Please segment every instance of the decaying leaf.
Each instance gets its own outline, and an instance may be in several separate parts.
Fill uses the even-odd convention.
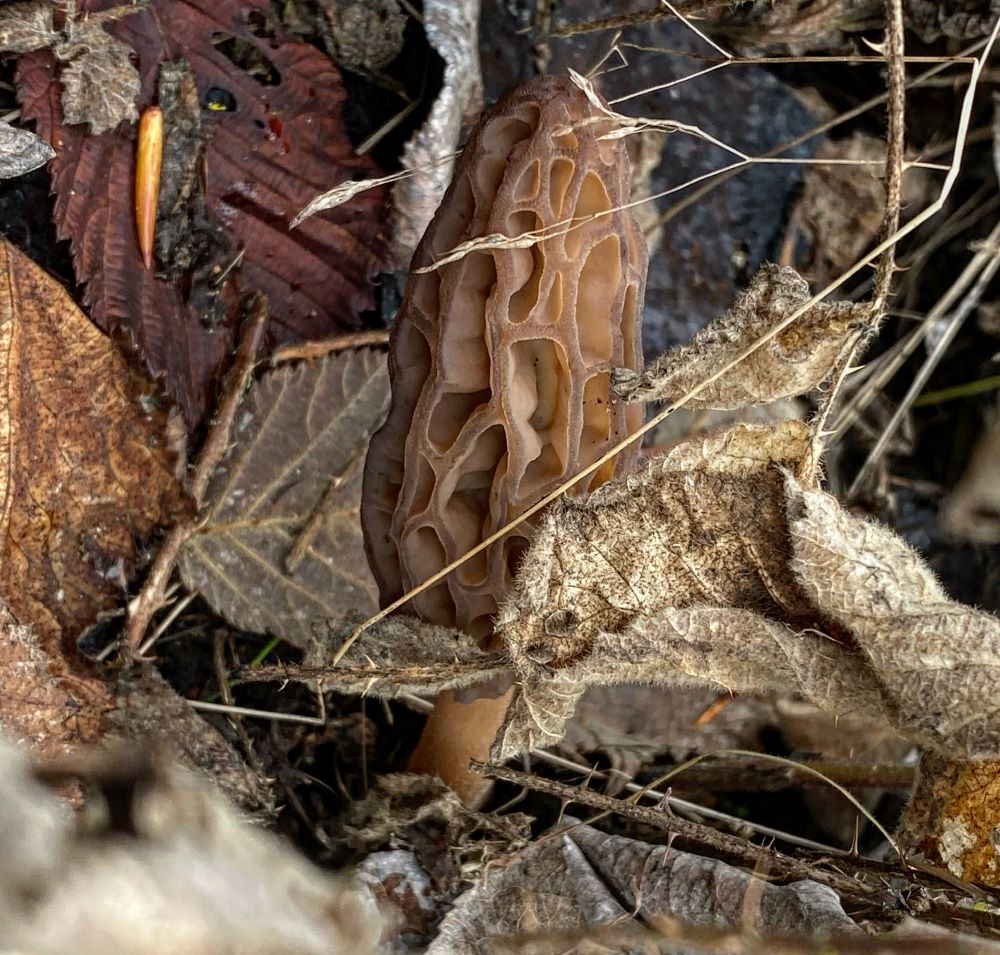
[[[102,17],[67,19],[64,29],[55,29],[53,19],[54,5],[48,0],[30,0],[0,6],[0,51],[22,53],[49,48],[64,66],[62,73],[62,107],[68,124],[88,124],[94,134],[113,129],[124,121],[135,121],[138,117],[136,102],[140,92],[140,76],[128,57],[132,49],[106,32]],[[119,7],[118,16],[127,16],[134,11]]]
[[[641,374],[620,368],[613,373],[613,386],[618,395],[629,401],[675,400],[707,380],[811,298],[808,284],[792,269],[765,264],[730,310],[697,333],[692,341],[665,354]],[[823,382],[851,336],[863,326],[870,310],[864,305],[839,302],[817,304],[685,403],[690,408],[729,410],[805,394]]]
[[[71,951],[80,955],[103,955],[110,951],[157,955],[171,949],[199,955],[238,951],[250,955],[291,952],[307,955],[336,952],[375,953],[383,923],[368,889],[318,869],[272,834],[239,820],[220,798],[173,765],[153,761],[141,751],[111,759],[98,757],[62,765],[60,776],[87,779],[95,811],[76,821],[58,798],[38,785],[23,755],[5,744],[0,752],[0,942],[3,950],[48,955]],[[41,767],[47,778],[59,779],[53,767]]]
[[[950,760],[936,753],[926,751],[921,758],[914,793],[904,813],[899,834],[902,845],[924,852],[927,858],[942,865],[959,878],[976,883],[996,886],[1000,881],[1000,849],[996,835],[1000,826],[1000,759],[970,762]]]
[[[371,434],[379,427],[388,407],[389,395],[385,356],[376,350],[352,350],[317,361],[282,367],[265,375],[253,388],[235,428],[234,443],[212,479],[203,525],[184,547],[179,564],[186,587],[200,591],[219,613],[242,629],[271,633],[302,647],[310,641],[316,622],[345,615],[349,611],[372,612],[378,607],[376,586],[367,566],[359,519],[363,457]]]
[[[191,271],[164,281],[143,266],[137,243],[132,191],[135,127],[127,123],[95,137],[69,124],[58,99],[65,76],[52,52],[24,53],[18,60],[16,82],[24,118],[35,122],[43,139],[60,145],[51,166],[58,237],[70,240],[77,279],[86,285],[84,299],[94,321],[105,330],[127,330],[153,375],[164,376],[166,388],[182,408],[189,425],[196,425],[211,401],[219,368],[233,343],[239,314],[231,283],[238,272],[242,291],[256,289],[281,306],[270,320],[268,345],[325,336],[359,324],[359,313],[374,302],[370,280],[382,259],[384,190],[373,189],[289,232],[286,225],[311,197],[332,181],[377,171],[369,159],[355,156],[339,116],[345,93],[338,73],[323,52],[266,29],[267,0],[155,0],[131,15],[100,26],[137,59],[143,88],[134,105],[142,110],[155,101],[161,66],[185,57],[191,63],[207,145],[198,174],[205,177],[205,196],[198,209],[208,231],[223,229],[236,250],[225,263],[206,262],[225,308],[204,313],[198,296],[185,291],[205,287],[194,262]],[[87,0],[77,4],[80,14],[94,15],[113,6],[116,0]],[[190,239],[196,246],[204,238],[196,231]]]
[[[407,143],[401,159],[402,168],[417,171],[415,176],[400,181],[393,187],[391,225],[393,262],[398,266],[406,266],[437,209],[451,180],[454,167],[453,155],[458,147],[463,118],[476,109],[482,93],[478,43],[479,0],[424,0],[423,21],[427,38],[445,63],[442,87],[424,124]]]
[[[479,883],[460,897],[442,923],[439,933],[428,949],[428,955],[478,955],[492,950],[500,938],[535,933],[559,933],[611,925],[624,930],[631,924],[654,924],[657,917],[677,918],[697,925],[748,927],[762,935],[860,935],[860,930],[843,910],[834,890],[808,880],[777,887],[726,863],[670,848],[605,834],[578,823],[533,845],[487,871]]]
[[[0,122],[0,179],[12,178],[28,173],[49,161],[55,154],[54,150],[42,139],[30,131],[13,126],[5,122]]]
[[[738,427],[716,438],[682,445],[636,474],[596,492],[587,502],[564,502],[548,512],[523,563],[517,591],[502,609],[499,628],[518,674],[516,698],[493,754],[497,758],[557,740],[584,686],[610,682],[710,683],[746,693],[777,689],[798,693],[830,711],[875,719],[911,739],[959,759],[988,758],[999,752],[1000,620],[949,600],[915,552],[888,529],[848,514],[828,494],[801,487],[788,472],[782,478],[775,465],[795,459],[794,439],[803,440],[806,426],[791,422],[772,428]]]
[[[667,608],[721,607],[746,609],[782,620],[808,615],[810,609],[789,571],[790,541],[780,531],[785,522],[783,478],[778,468],[795,468],[807,454],[809,437],[805,424],[791,420],[774,427],[738,426],[722,434],[683,444],[632,473],[597,490],[585,500],[562,499],[546,511],[518,573],[516,591],[502,608],[498,621],[513,659],[562,668],[588,649],[598,634],[622,632],[632,621],[650,617]]]
[[[509,673],[509,661],[503,653],[484,653],[473,638],[462,631],[430,624],[410,615],[397,615],[383,620],[365,632],[363,640],[354,643],[335,667],[329,663],[361,618],[348,617],[343,621],[325,621],[315,627],[314,640],[307,646],[302,666],[274,664],[240,670],[240,678],[247,681],[296,680],[316,681],[324,690],[388,697],[409,693],[423,693],[462,688]]]
[[[331,57],[342,67],[366,74],[376,73],[389,64],[401,52],[407,18],[397,0],[320,0],[316,3],[293,0],[284,4],[282,19],[288,29],[297,35],[312,33],[319,36]]]
[[[15,624],[30,628],[31,636],[3,627],[13,644],[11,661],[24,658],[23,697],[49,709],[50,733],[59,736],[57,721],[64,720],[66,743],[92,738],[102,718],[88,711],[75,724],[61,699],[75,698],[83,709],[105,707],[108,698],[90,671],[75,657],[74,638],[119,601],[139,558],[138,543],[175,515],[179,494],[171,455],[163,445],[164,416],[156,410],[154,395],[131,372],[115,346],[89,322],[62,287],[4,240],[0,245],[0,272],[4,283],[0,316],[0,585],[0,598],[7,603]],[[58,683],[59,695],[50,702],[47,689],[34,696],[48,678]]]

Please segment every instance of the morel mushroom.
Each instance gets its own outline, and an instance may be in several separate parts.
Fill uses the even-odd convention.
[[[647,260],[645,241],[629,210],[629,165],[623,140],[602,138],[612,127],[579,90],[564,78],[542,77],[523,85],[481,118],[458,162],[452,182],[419,247],[390,343],[391,408],[386,423],[371,441],[365,468],[362,514],[367,551],[384,607],[460,556],[599,457],[642,422],[642,410],[613,400],[608,383],[612,367],[640,368],[640,321]],[[460,627],[488,645],[498,604],[510,587],[532,530],[525,523],[405,606],[429,622]],[[461,703],[450,694],[441,694],[410,767],[440,775],[468,803],[487,791],[483,780],[468,769],[469,758],[484,758],[506,710],[506,697]],[[419,272],[463,243],[489,235],[517,236],[541,229],[547,237],[524,249],[493,243],[426,272]],[[600,469],[574,490],[592,489],[634,461],[635,451]]]

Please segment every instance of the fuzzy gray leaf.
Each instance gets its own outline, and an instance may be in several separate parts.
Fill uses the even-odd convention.
[[[810,299],[809,285],[792,269],[765,264],[729,311],[711,322],[688,343],[667,352],[641,374],[625,369],[616,369],[612,378],[614,392],[627,401],[676,400],[705,381]],[[846,303],[819,303],[685,403],[687,407],[726,410],[767,403],[782,398],[807,394],[824,380],[850,337],[863,325],[868,315],[868,306]]]
[[[0,122],[0,179],[14,178],[29,172],[44,164],[55,155],[54,150],[42,139],[28,130],[18,128],[4,122]]]
[[[791,566],[817,609],[848,629],[884,690],[894,725],[901,733],[958,759],[995,759],[1000,752],[1000,619],[951,600],[914,550],[888,528],[850,515],[829,494],[802,489],[791,479],[787,482],[794,556]]]
[[[179,566],[186,586],[201,592],[217,611],[241,629],[271,633],[303,647],[311,640],[316,621],[340,617],[349,610],[367,613],[377,610],[377,591],[367,565],[359,521],[362,463],[368,440],[387,412],[389,392],[384,354],[371,350],[347,352],[315,362],[280,368],[264,376],[251,392],[237,424],[234,443],[210,483],[204,526],[183,549]]]

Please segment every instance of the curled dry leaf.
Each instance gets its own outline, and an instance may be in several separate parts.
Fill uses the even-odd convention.
[[[675,400],[701,384],[808,301],[811,296],[808,284],[792,269],[765,264],[729,311],[709,323],[692,341],[665,354],[641,374],[622,368],[613,373],[613,388],[618,395],[630,401]],[[850,338],[866,323],[868,306],[845,303],[819,303],[685,403],[692,408],[730,410],[805,394],[823,382]]]
[[[783,690],[798,693],[829,710],[880,720],[909,738],[959,759],[988,758],[1000,751],[1000,721],[997,717],[1000,620],[949,600],[913,550],[888,529],[849,515],[827,494],[800,486],[789,472],[801,458],[809,433],[803,424],[790,422],[771,428],[740,426],[718,437],[683,444],[634,475],[604,487],[585,501],[563,501],[548,512],[523,562],[515,592],[500,611],[499,630],[518,676],[514,701],[494,748],[494,759],[558,740],[584,686],[607,682],[712,683],[737,691]]]
[[[327,336],[359,325],[359,313],[374,303],[370,278],[382,263],[385,190],[375,188],[289,232],[287,225],[296,212],[331,181],[377,172],[370,159],[354,155],[340,116],[345,94],[340,77],[327,56],[313,47],[267,31],[267,0],[155,0],[127,17],[100,26],[128,48],[121,60],[137,57],[143,86],[135,104],[141,110],[155,102],[161,66],[183,57],[190,62],[201,111],[201,132],[189,142],[192,155],[207,144],[197,174],[205,179],[203,202],[199,196],[196,211],[207,224],[190,235],[190,244],[213,244],[221,227],[235,248],[225,261],[204,262],[226,307],[206,312],[194,291],[205,289],[196,263],[182,276],[171,273],[167,282],[143,266],[136,237],[131,183],[135,156],[135,126],[123,125],[94,137],[68,122],[59,99],[64,74],[50,51],[21,55],[15,80],[23,114],[48,142],[60,145],[51,169],[58,237],[70,240],[76,276],[86,286],[84,300],[99,327],[128,332],[153,375],[162,376],[190,426],[197,424],[212,398],[218,371],[234,341],[239,312],[231,281],[238,271],[242,291],[258,290],[283,306],[268,324],[269,345]],[[78,10],[92,17],[112,6],[115,0],[80,0]]]
[[[782,886],[774,886],[736,867],[669,847],[608,835],[580,823],[534,844],[489,870],[479,883],[458,898],[428,950],[428,955],[474,955],[493,950],[502,936],[515,946],[517,935],[580,932],[612,924],[619,931],[667,917],[699,925],[744,926],[759,934],[858,935],[860,930],[844,911],[833,889],[805,880]],[[646,950],[635,943],[626,950]]]
[[[1000,619],[949,599],[916,552],[888,528],[850,515],[828,494],[800,489],[789,481],[788,496],[790,527],[794,542],[793,569],[805,592],[823,613],[848,631],[882,688],[892,723],[906,736],[959,759],[986,759],[1000,755]]]
[[[102,613],[116,606],[139,558],[138,543],[175,516],[180,495],[173,473],[173,457],[164,446],[164,419],[146,385],[146,394],[111,341],[98,332],[58,283],[5,241],[0,241],[0,272],[4,283],[0,316],[0,574],[0,594],[17,624],[31,628],[32,638],[3,627],[25,658],[25,682],[18,694],[27,702],[47,699],[47,690],[34,697],[35,682],[56,681],[62,694],[75,698],[86,711],[74,722],[59,701],[49,714],[51,738],[69,744],[96,733],[108,697],[99,680],[74,659],[73,639]]]
[[[42,139],[29,131],[15,127],[5,122],[0,122],[0,179],[14,178],[34,170],[48,161],[55,155],[54,150]]]
[[[310,642],[316,621],[341,617],[349,611],[373,612],[377,607],[377,590],[366,563],[359,519],[363,457],[370,437],[381,423],[390,402],[385,357],[374,349],[348,351],[314,362],[282,367],[265,375],[252,389],[235,428],[233,444],[209,485],[203,525],[182,549],[179,565],[186,587],[200,591],[217,611],[238,627],[257,632],[269,632],[301,647]]]
[[[423,125],[411,138],[404,148],[401,164],[403,168],[415,171],[415,175],[399,182],[393,188],[391,221],[392,261],[399,268],[407,265],[441,201],[452,178],[455,151],[458,147],[463,118],[477,108],[482,92],[478,42],[479,0],[425,0],[422,17],[427,38],[445,64],[442,87]]]
[[[172,764],[153,761],[141,752],[62,763],[61,768],[41,767],[47,778],[84,778],[94,801],[104,800],[105,818],[119,824],[100,828],[100,811],[76,822],[59,798],[39,786],[22,754],[4,744],[0,753],[0,942],[3,950],[53,955],[58,952],[98,955],[111,951],[156,955],[178,948],[192,955],[237,951],[251,955],[286,952],[314,955],[351,952],[366,955],[376,952],[383,921],[367,888],[321,871],[272,834],[241,821],[222,799]]]

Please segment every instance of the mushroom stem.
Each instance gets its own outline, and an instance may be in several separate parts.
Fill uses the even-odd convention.
[[[464,804],[472,808],[480,808],[492,790],[492,780],[470,769],[470,760],[488,761],[492,742],[503,724],[509,702],[513,692],[512,687],[499,697],[474,699],[463,703],[450,690],[440,693],[429,715],[419,742],[410,759],[409,769],[414,772],[437,775],[457,794]]]

